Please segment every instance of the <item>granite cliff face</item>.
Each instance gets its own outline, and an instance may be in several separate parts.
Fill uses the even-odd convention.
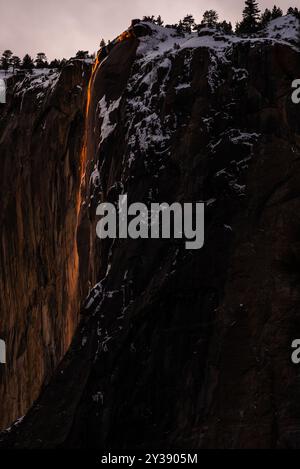
[[[80,265],[78,282],[95,284],[81,308],[82,318],[68,352],[53,377],[23,421],[2,435],[2,447],[27,448],[79,447],[155,449],[192,448],[300,447],[299,371],[290,362],[290,345],[300,327],[299,253],[300,205],[300,108],[291,101],[291,82],[300,76],[299,50],[287,40],[286,32],[299,26],[295,19],[287,16],[282,27],[270,28],[266,37],[244,39],[208,32],[201,37],[179,37],[171,30],[152,26],[152,35],[122,42],[114,48],[107,59],[95,68],[86,123],[86,164],[82,187],[82,206],[78,234]],[[96,207],[100,201],[115,202],[120,194],[128,194],[128,202],[181,202],[202,201],[206,203],[206,240],[203,250],[187,251],[181,240],[130,240],[100,241],[95,238]],[[73,226],[60,218],[59,230],[70,234],[76,232],[76,211],[73,207]],[[83,126],[80,122],[72,155],[77,164]],[[64,308],[57,316],[59,322],[71,317]],[[75,304],[79,305],[80,291],[71,288]],[[79,183],[76,179],[71,199],[78,197]],[[80,94],[77,112],[82,115],[83,102]],[[72,311],[72,328],[76,323],[76,306]],[[61,251],[53,258],[63,262]]]
[[[47,381],[69,346],[78,322],[81,292],[86,290],[79,277],[79,264],[76,235],[79,216],[78,207],[80,196],[80,153],[84,123],[85,91],[89,78],[90,70],[84,63],[77,62],[68,64],[61,74],[52,73],[24,78],[9,78],[8,83],[8,103],[0,108],[0,171],[1,175],[0,196],[1,212],[0,285],[0,309],[1,313],[0,336],[6,341],[8,363],[0,368],[0,426],[4,428],[17,418],[23,415],[38,396],[42,385]]]

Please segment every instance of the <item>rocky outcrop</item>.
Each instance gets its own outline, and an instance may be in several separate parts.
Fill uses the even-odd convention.
[[[80,171],[80,155],[84,123],[85,93],[90,71],[89,66],[76,60],[64,68],[63,72],[37,75],[24,78],[12,78],[8,80],[8,103],[0,108],[0,172],[1,176],[0,195],[1,240],[0,253],[0,308],[1,314],[0,337],[6,341],[7,351],[7,364],[0,367],[0,427],[4,428],[17,418],[23,416],[39,394],[42,385],[46,383],[69,346],[78,322],[81,294],[81,284],[79,276],[79,262],[76,239],[81,178]],[[86,285],[82,285],[82,292],[87,292]]]
[[[93,448],[104,449],[239,448],[256,447],[265,448],[300,447],[299,383],[297,370],[290,362],[290,344],[300,327],[298,271],[299,251],[300,108],[291,102],[291,82],[300,75],[299,50],[280,39],[261,38],[249,41],[217,35],[198,38],[181,38],[163,28],[153,27],[153,37],[119,43],[95,73],[88,119],[86,187],[80,232],[82,249],[89,253],[84,270],[98,279],[82,308],[82,319],[69,350],[50,383],[22,422],[2,436],[2,446],[17,448]],[[203,250],[187,251],[182,240],[135,240],[95,241],[96,207],[100,201],[116,201],[120,194],[127,194],[129,202],[179,202],[202,201],[206,203],[206,240]]]

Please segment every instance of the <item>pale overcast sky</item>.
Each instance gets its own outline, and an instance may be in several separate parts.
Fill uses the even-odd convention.
[[[51,59],[55,57],[60,58],[73,56],[77,50],[81,49],[93,52],[97,50],[101,38],[112,39],[129,26],[131,18],[140,18],[144,15],[161,15],[165,23],[175,23],[187,13],[192,13],[199,22],[205,9],[217,9],[221,19],[236,21],[241,17],[244,0],[212,0],[208,2],[203,0],[64,0],[0,0],[0,52],[8,48],[21,57],[27,52],[34,56],[42,50]],[[259,0],[261,9],[273,6],[275,1],[285,12],[289,6],[299,6],[299,0]]]

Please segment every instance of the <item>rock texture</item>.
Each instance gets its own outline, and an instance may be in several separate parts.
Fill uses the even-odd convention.
[[[82,309],[82,320],[69,350],[50,383],[22,422],[2,436],[2,446],[17,448],[97,448],[101,449],[240,448],[300,448],[299,370],[290,364],[290,344],[300,327],[299,253],[300,205],[300,109],[291,102],[291,82],[300,75],[299,50],[280,40],[237,41],[218,37],[208,39],[209,44],[182,44],[170,50],[166,46],[170,33],[154,27],[153,37],[119,44],[98,68],[94,77],[88,121],[86,188],[80,232],[82,249],[89,253],[84,270],[100,281],[91,291]],[[133,240],[95,241],[96,206],[101,201],[114,201],[125,192],[131,202],[206,201],[206,245],[201,251],[187,251],[181,240]]]
[[[78,322],[81,294],[76,234],[78,221],[78,205],[80,197],[80,153],[84,123],[85,93],[90,71],[89,66],[79,61],[66,66],[61,74],[55,73],[18,79],[12,77],[8,82],[8,103],[0,108],[0,172],[1,176],[0,195],[0,216],[1,234],[0,257],[0,310],[1,314],[0,337],[6,341],[8,364],[0,367],[0,428],[5,428],[15,419],[23,416],[40,392],[42,385],[46,383],[69,346]]]

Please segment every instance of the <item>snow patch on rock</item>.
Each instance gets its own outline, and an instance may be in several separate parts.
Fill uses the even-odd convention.
[[[115,101],[108,103],[107,100],[106,95],[104,95],[98,104],[97,109],[98,116],[102,121],[101,130],[100,145],[108,138],[115,129],[117,124],[111,124],[110,117],[111,113],[118,109],[121,101],[121,97]]]

